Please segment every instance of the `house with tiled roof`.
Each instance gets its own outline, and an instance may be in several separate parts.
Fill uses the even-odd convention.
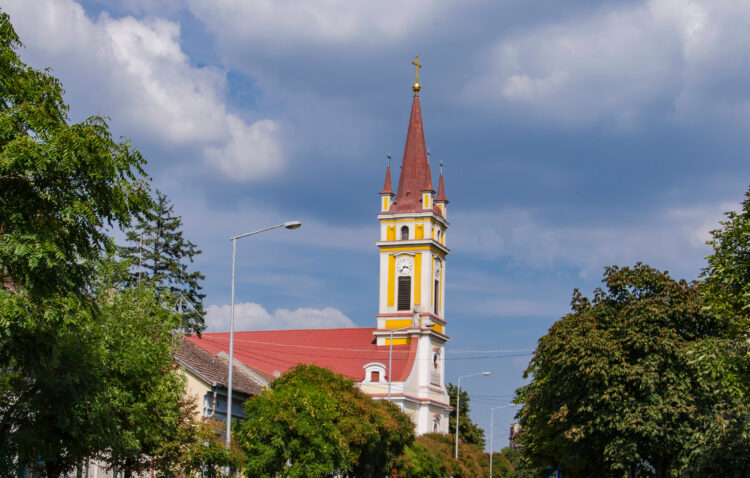
[[[390,162],[387,167],[384,185],[380,193],[379,215],[380,234],[376,243],[380,257],[379,303],[375,327],[337,329],[242,331],[234,333],[235,378],[240,370],[258,384],[270,381],[298,363],[314,364],[351,378],[365,392],[377,399],[391,400],[413,419],[417,434],[433,432],[447,433],[450,407],[444,380],[445,343],[448,339],[444,314],[445,263],[449,250],[446,245],[447,217],[447,200],[441,167],[437,195],[434,189],[423,128],[417,71],[413,91],[412,105],[397,190],[393,193]],[[205,352],[204,358],[221,356],[229,351],[230,333],[207,333],[186,338],[188,352],[192,354],[192,346]],[[213,380],[218,384],[224,383],[219,376],[208,377],[200,379],[207,385]],[[196,377],[203,372],[194,365]],[[203,397],[204,410],[210,398]],[[250,386],[248,394],[254,393]]]

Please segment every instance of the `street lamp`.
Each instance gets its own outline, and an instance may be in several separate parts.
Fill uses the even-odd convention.
[[[298,221],[290,221],[281,224],[232,237],[230,239],[233,245],[232,266],[231,295],[230,339],[228,374],[227,421],[226,442],[229,446],[231,439],[231,429],[233,374],[233,345],[234,341],[233,337],[234,331],[234,304],[235,272],[236,241],[242,238],[275,229],[283,227],[290,230],[299,228],[302,224]]]
[[[493,437],[494,427],[493,429],[494,421],[494,410],[501,408],[506,408],[515,406],[515,404],[510,404],[504,405],[494,407],[490,409],[491,418],[490,435],[490,472],[489,476],[492,478],[493,464],[493,456],[494,452],[493,443]]]
[[[394,333],[397,332],[410,329],[415,326],[406,327],[395,329],[390,330],[390,343],[389,354],[388,377],[388,401],[391,402],[392,376],[392,352],[394,336]],[[421,327],[431,327],[436,324],[428,318],[421,323]]]
[[[459,376],[458,379],[457,393],[456,422],[456,427],[455,450],[455,459],[458,460],[458,444],[459,436],[460,398],[460,389],[461,379],[480,375],[489,376],[492,372],[486,371],[463,376]]]

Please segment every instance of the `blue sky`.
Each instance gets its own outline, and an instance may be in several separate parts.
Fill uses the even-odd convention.
[[[127,0],[123,1],[7,0],[3,4],[25,45],[21,57],[34,67],[50,67],[63,82],[75,121],[94,114],[109,116],[114,133],[131,139],[146,157],[154,186],[169,195],[184,221],[184,233],[204,251],[195,266],[204,272],[210,331],[226,328],[231,266],[231,236],[297,218],[304,224],[298,231],[273,231],[238,243],[237,301],[240,324],[247,329],[350,326],[374,326],[378,291],[377,215],[387,153],[393,154],[396,179],[410,110],[414,55],[420,54],[423,119],[435,175],[443,160],[449,205],[446,317],[449,333],[447,379],[488,369],[493,375],[468,379],[462,384],[473,395],[472,416],[489,432],[489,408],[509,402],[538,338],[568,310],[573,287],[589,294],[600,282],[603,266],[641,261],[689,279],[698,277],[708,251],[705,241],[726,210],[737,208],[750,179],[750,34],[749,0],[552,1],[548,0],[370,2],[257,0]],[[504,446],[513,409],[496,410],[495,443]]]

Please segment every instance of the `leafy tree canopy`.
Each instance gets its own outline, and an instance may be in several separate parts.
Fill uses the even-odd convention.
[[[113,261],[105,261],[97,267],[99,274],[91,286],[97,308],[95,314],[75,296],[68,295],[58,299],[50,298],[29,307],[39,306],[56,314],[71,315],[62,324],[37,321],[14,334],[13,340],[4,341],[13,354],[0,383],[2,438],[0,442],[0,475],[7,476],[16,466],[42,461],[47,476],[58,476],[69,471],[81,461],[94,457],[133,474],[153,467],[170,473],[175,465],[185,460],[184,451],[194,438],[194,426],[191,419],[193,404],[184,399],[184,378],[173,366],[173,351],[177,340],[172,331],[179,321],[177,314],[170,312],[168,296],[158,297],[152,287],[146,285],[120,290],[113,287],[124,271]]]
[[[120,247],[120,255],[131,263],[131,271],[129,282],[133,284],[143,281],[150,281],[159,293],[166,290],[175,295],[183,295],[197,309],[188,311],[182,324],[183,328],[189,331],[200,333],[205,327],[203,318],[204,312],[202,301],[206,294],[199,293],[202,288],[199,282],[206,277],[198,271],[189,272],[186,261],[193,262],[195,256],[201,253],[195,244],[184,238],[181,230],[182,218],[174,214],[173,207],[167,196],[157,190],[157,195],[153,208],[140,218],[134,228],[125,233],[130,246]]]
[[[265,476],[314,477],[331,476],[335,471],[352,476],[382,476],[390,470],[393,461],[414,438],[413,422],[394,405],[385,401],[375,401],[358,389],[351,380],[314,365],[297,365],[276,381],[258,397],[252,398],[245,403],[245,410],[248,417],[232,434],[246,455],[245,472],[250,476]]]
[[[470,413],[471,409],[470,404],[470,397],[466,389],[461,390],[459,417],[460,428],[459,433],[459,439],[463,442],[477,446],[482,450],[485,445],[485,431],[470,419]],[[450,399],[450,405],[456,410],[456,397],[457,387],[449,382],[447,389]],[[456,429],[455,424],[456,416],[454,411],[449,418],[449,435],[455,437]]]
[[[750,189],[746,192],[741,212],[730,211],[726,213],[726,220],[721,222],[721,228],[711,231],[712,239],[707,243],[713,247],[713,253],[707,257],[707,266],[702,273],[705,283],[705,291],[706,303],[714,313],[732,325],[732,332],[746,338],[750,330]]]
[[[688,465],[690,448],[707,423],[715,419],[716,402],[721,400],[715,381],[705,382],[699,380],[701,363],[694,350],[708,339],[722,337],[725,331],[720,322],[705,312],[697,284],[673,280],[668,274],[639,263],[634,267],[607,267],[604,274],[604,288],[597,289],[591,301],[575,290],[572,302],[573,312],[555,323],[541,340],[524,376],[534,380],[517,391],[517,402],[524,405],[519,413],[524,456],[536,466],[558,465],[576,476],[621,476],[625,473],[662,477],[677,473]]]

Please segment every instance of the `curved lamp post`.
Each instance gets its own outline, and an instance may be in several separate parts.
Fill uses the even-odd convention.
[[[227,421],[226,442],[229,446],[231,439],[232,394],[233,382],[233,348],[234,320],[235,316],[234,311],[235,268],[236,246],[236,241],[242,238],[279,228],[296,229],[302,225],[299,221],[290,221],[284,223],[232,237],[230,239],[233,245],[232,266],[231,295],[230,339],[228,377],[227,406]]]
[[[489,376],[492,372],[486,371],[458,377],[457,395],[456,420],[456,427],[455,450],[455,459],[458,460],[458,447],[459,433],[460,403],[461,379],[480,375],[485,376]]]

